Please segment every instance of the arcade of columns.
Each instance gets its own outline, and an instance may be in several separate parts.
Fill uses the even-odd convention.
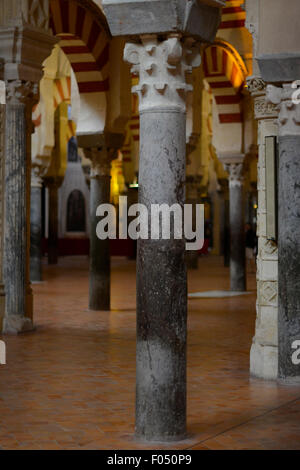
[[[147,206],[161,204],[212,202],[209,207],[213,214],[214,253],[223,254],[226,262],[230,252],[230,278],[232,291],[246,291],[244,228],[245,218],[245,195],[251,193],[256,182],[258,194],[257,227],[258,236],[256,329],[250,356],[250,374],[265,379],[298,380],[300,367],[291,363],[292,343],[300,339],[299,301],[297,295],[300,281],[299,226],[299,163],[300,115],[298,106],[291,101],[295,67],[291,58],[276,68],[276,61],[268,49],[265,57],[260,25],[264,24],[268,0],[245,2],[247,21],[242,1],[208,0],[105,0],[99,3],[88,0],[11,0],[10,5],[0,0],[0,77],[4,84],[0,91],[0,263],[0,317],[3,334],[17,334],[33,329],[33,297],[29,280],[41,280],[41,190],[43,183],[48,189],[49,207],[48,263],[57,263],[58,190],[63,181],[67,165],[67,141],[75,134],[85,163],[90,169],[90,310],[110,310],[110,265],[109,242],[96,239],[96,207],[111,200],[111,165],[116,159],[127,184],[132,183],[138,173],[139,201]],[[137,367],[136,434],[149,440],[178,440],[186,435],[186,391],[187,267],[197,268],[197,253],[185,254],[185,240],[139,240],[137,259]],[[278,137],[279,145],[278,186],[278,234],[271,238],[268,232],[268,195],[274,185],[266,176],[266,137]],[[230,247],[220,245],[229,227]],[[130,96],[130,82],[139,99]]]

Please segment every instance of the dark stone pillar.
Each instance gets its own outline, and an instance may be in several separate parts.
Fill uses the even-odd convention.
[[[230,207],[230,284],[232,291],[242,292],[246,290],[246,273],[245,250],[245,232],[244,215],[243,192],[243,162],[239,163],[231,163],[226,165],[226,168],[229,173],[229,187],[230,199],[229,203]]]
[[[90,158],[92,162],[90,184],[90,222],[91,226],[90,241],[90,279],[89,302],[89,309],[97,311],[109,311],[111,298],[110,291],[111,266],[110,255],[110,243],[109,239],[105,240],[99,240],[96,234],[96,229],[99,219],[95,214],[99,205],[110,203],[111,161],[108,157],[105,149],[93,149],[90,153]],[[89,152],[85,153],[89,156]]]
[[[30,255],[30,278],[32,282],[42,282],[42,246],[41,248],[42,240],[42,183],[40,178],[33,173],[31,183],[31,214]]]
[[[148,440],[177,440],[185,437],[186,431],[186,346],[187,324],[187,281],[185,259],[185,239],[175,240],[173,233],[170,240],[139,240],[137,259],[137,358],[136,433],[138,437]],[[161,42],[152,36],[147,38],[142,38],[142,45],[127,44],[125,51],[125,59],[135,64],[134,70],[140,74],[140,83],[137,89],[140,101],[140,135],[141,141],[139,183],[139,202],[147,207],[149,215],[153,204],[183,205],[185,201],[186,151],[185,77],[186,64],[183,60],[187,51],[178,37],[173,37]],[[149,74],[148,62],[151,55],[153,74]],[[194,58],[197,63],[197,55],[194,50]]]
[[[186,430],[186,345],[187,293],[184,240],[140,240],[138,244],[137,275],[137,413],[136,431],[138,435],[150,439],[155,437],[164,440],[184,437]],[[147,206],[151,211],[151,204],[184,204],[185,154],[185,114],[178,112],[161,112],[141,113],[141,139],[143,143],[141,148],[139,181],[140,187],[139,202]]]
[[[5,313],[5,290],[3,276],[3,269],[4,247],[3,240],[4,242],[4,226],[5,222],[4,213],[5,187],[4,179],[5,169],[5,105],[0,104],[0,335],[3,330],[3,324]]]
[[[32,130],[31,117],[34,93],[38,92],[32,83],[18,80],[6,83],[6,147],[5,170],[5,243],[4,266],[4,276],[6,288],[6,316],[3,329],[7,333],[17,333],[32,329],[33,300],[29,277],[30,251],[30,191],[31,159],[31,134]]]
[[[56,180],[56,178],[47,178],[46,183],[48,190],[48,200],[49,214],[48,221],[49,219],[48,232],[48,265],[56,265],[58,262],[58,190],[60,186],[61,182]]]

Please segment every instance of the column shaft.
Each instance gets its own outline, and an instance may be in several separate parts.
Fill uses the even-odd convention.
[[[90,245],[90,282],[89,309],[97,311],[110,311],[110,240],[99,240],[96,234],[96,227],[99,220],[96,216],[96,212],[99,205],[104,204],[108,204],[110,201],[110,175],[99,175],[91,177],[90,196],[90,220],[91,224]]]
[[[31,215],[30,254],[30,278],[32,282],[38,282],[42,281],[42,250],[41,246],[42,240],[42,190],[41,186],[31,186]]]
[[[32,328],[32,293],[29,278],[30,234],[30,177],[31,155],[31,132],[30,119],[32,106],[28,103],[13,98],[7,100],[6,109],[6,150],[5,173],[6,194],[5,201],[5,246],[4,275],[6,287],[6,316],[4,330],[8,333],[17,333]],[[19,81],[11,87],[13,92],[20,87]],[[11,93],[8,98],[15,96]],[[28,83],[24,87],[28,87]]]
[[[185,251],[184,240],[140,240],[138,244],[137,277],[137,387],[136,414],[136,432],[140,436],[165,440],[184,437],[186,428],[186,350],[187,288],[186,271],[184,259]],[[140,185],[139,202],[151,210],[151,204],[184,204],[185,156],[185,114],[178,112],[161,112],[141,113],[141,124]]]
[[[0,104],[0,334],[3,329],[3,323],[5,312],[5,291],[3,277],[3,270],[4,248],[4,228],[5,224],[4,215],[4,211],[5,189],[4,184],[5,162],[5,105]]]

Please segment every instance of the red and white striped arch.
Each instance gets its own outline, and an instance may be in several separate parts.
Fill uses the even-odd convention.
[[[221,124],[238,123],[242,122],[243,118],[241,110],[241,104],[242,96],[241,92],[245,84],[245,80],[248,74],[247,70],[241,58],[234,48],[227,43],[220,41],[211,46],[206,47],[203,54],[203,66],[205,78],[209,84],[213,93],[218,109],[219,120]]]
[[[222,19],[220,24],[219,29],[232,29],[241,28],[245,26],[246,17],[246,13],[242,6],[245,0],[228,0],[226,4],[222,11]]]
[[[109,89],[109,76],[108,72],[109,58],[110,35],[106,20],[104,15],[98,7],[90,0],[50,0],[50,25],[54,33],[60,40],[59,44],[69,60],[76,76],[79,92],[84,94],[91,93],[106,93]]]

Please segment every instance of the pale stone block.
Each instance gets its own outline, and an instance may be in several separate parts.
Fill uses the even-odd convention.
[[[277,261],[269,260],[263,260],[262,262],[262,266],[260,279],[263,281],[277,281],[278,279],[278,263]]]
[[[250,371],[252,376],[269,380],[276,380],[278,375],[278,351],[277,347],[262,345],[254,341],[252,345],[250,356]]]
[[[278,326],[277,322],[278,318],[278,308],[270,306],[266,307],[262,306],[259,309],[259,317],[257,321],[256,338],[257,342],[263,343],[267,345],[278,346]]]

